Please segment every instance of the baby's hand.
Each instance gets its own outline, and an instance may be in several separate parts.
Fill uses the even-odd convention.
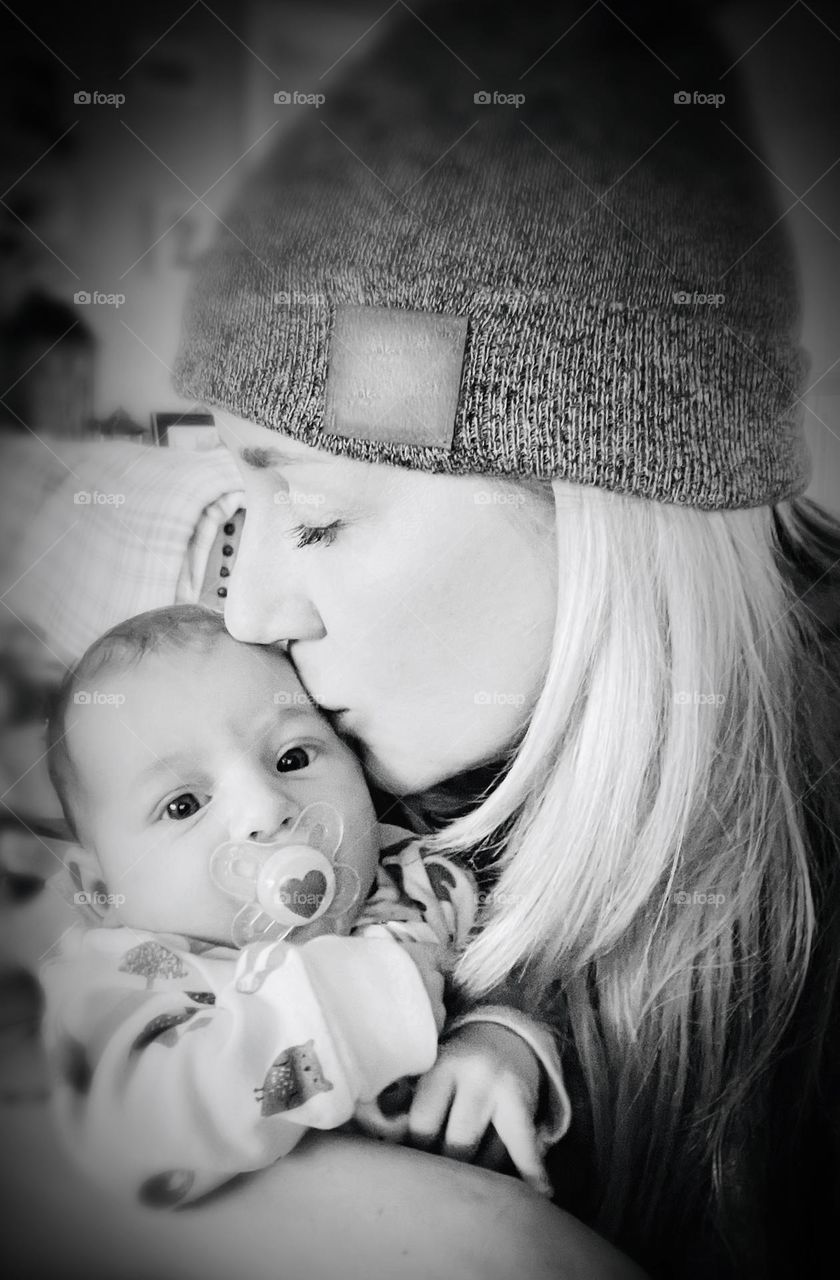
[[[376,1103],[358,1109],[356,1118],[367,1131],[392,1140],[399,1140],[467,1162],[473,1161],[491,1124],[523,1179],[542,1195],[552,1193],[535,1127],[541,1083],[541,1066],[527,1043],[513,1031],[494,1023],[468,1022],[441,1044],[436,1064],[418,1082],[408,1109],[403,1115],[386,1119]]]

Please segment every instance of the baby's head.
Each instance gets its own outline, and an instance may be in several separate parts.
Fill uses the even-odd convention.
[[[78,887],[97,902],[106,900],[119,923],[155,932],[174,932],[230,945],[232,923],[240,905],[214,884],[208,868],[213,851],[225,841],[249,839],[262,843],[288,834],[302,810],[316,801],[328,802],[342,816],[344,832],[337,861],[354,866],[363,899],[372,883],[378,859],[377,821],[360,763],[307,696],[283,650],[239,643],[228,635],[221,616],[200,606],[182,605],[148,611],[113,628],[93,644],[64,679],[50,720],[48,758],[51,777],[79,850],[76,857]]]

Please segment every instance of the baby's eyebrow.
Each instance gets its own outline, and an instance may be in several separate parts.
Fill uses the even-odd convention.
[[[279,720],[283,727],[293,731],[296,721],[302,725],[309,724],[314,720],[320,722],[325,721],[325,715],[312,701],[308,702],[295,707],[283,706],[275,707],[275,715],[267,720],[265,726],[266,732],[275,727]]]
[[[137,778],[138,782],[142,782],[166,772],[177,775],[181,772],[190,768],[191,764],[190,757],[182,753],[177,753],[172,755],[163,757],[156,757],[150,764],[140,771]]]

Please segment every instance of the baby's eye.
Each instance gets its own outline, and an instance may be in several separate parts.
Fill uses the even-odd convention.
[[[201,808],[200,803],[194,794],[186,793],[177,797],[168,803],[166,807],[166,815],[170,818],[177,821],[183,820],[191,816]]]
[[[310,763],[310,754],[305,748],[298,746],[284,751],[277,761],[276,767],[278,772],[284,773],[306,768]]]

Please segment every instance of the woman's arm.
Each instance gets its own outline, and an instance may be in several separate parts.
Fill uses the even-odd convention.
[[[425,1154],[345,1135],[309,1135],[290,1158],[228,1187],[202,1203],[167,1215],[107,1200],[70,1167],[53,1136],[44,1107],[6,1108],[1,1111],[5,1254],[18,1270],[36,1278],[105,1280],[225,1280],[403,1280],[643,1280],[642,1273],[589,1230],[512,1179]]]

